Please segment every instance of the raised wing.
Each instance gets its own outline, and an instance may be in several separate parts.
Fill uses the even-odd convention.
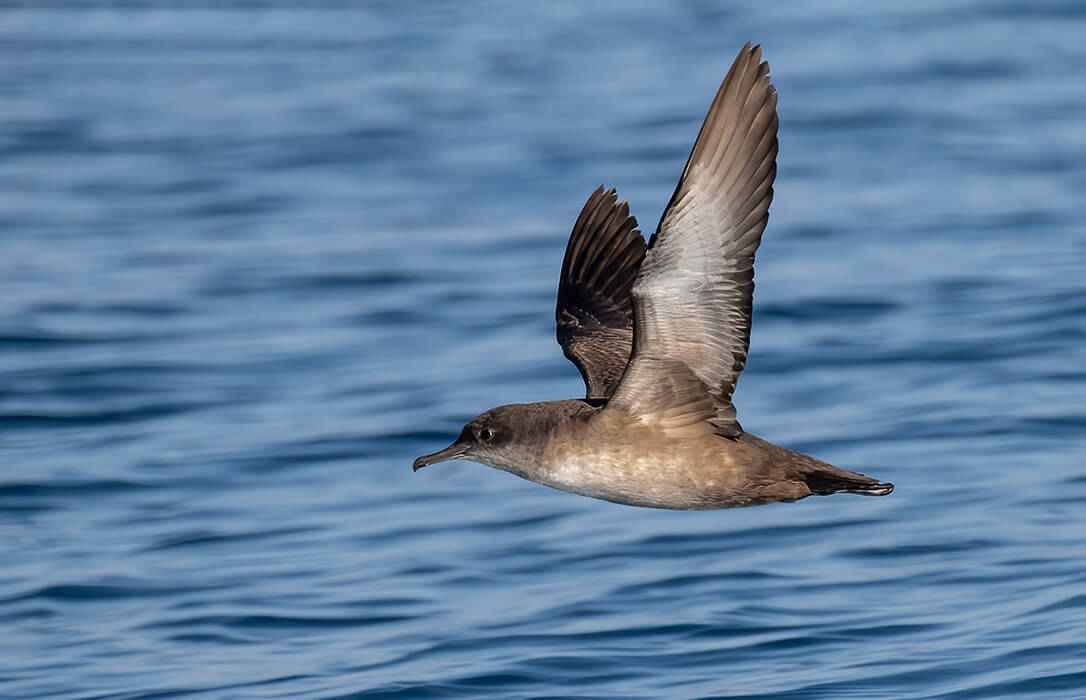
[[[557,338],[565,354],[579,369],[586,385],[586,399],[609,399],[627,366],[633,343],[633,312],[631,289],[647,248],[625,201],[618,203],[615,189],[605,191],[601,185],[589,198],[575,224],[567,246],[560,277],[556,310]]]
[[[776,169],[777,139],[776,91],[770,83],[768,63],[761,62],[761,48],[746,45],[734,62],[713,101],[676,190],[653,237],[633,289],[636,334],[631,362],[609,406],[660,424],[677,435],[708,429],[732,438],[742,433],[730,401],[739,375],[745,365],[750,335],[754,257],[767,221]]]

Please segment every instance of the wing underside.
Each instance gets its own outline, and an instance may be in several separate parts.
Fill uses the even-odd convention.
[[[673,431],[688,432],[706,424],[721,435],[732,437],[742,434],[730,399],[745,363],[750,338],[754,256],[766,225],[776,170],[777,138],[776,92],[769,80],[769,64],[762,62],[760,48],[747,45],[735,60],[714,99],[678,185],[652,239],[633,288],[636,333],[631,361],[610,405],[661,424]]]

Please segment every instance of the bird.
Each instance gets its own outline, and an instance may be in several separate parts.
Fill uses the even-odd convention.
[[[474,461],[556,489],[626,505],[679,510],[707,510],[794,501],[810,496],[841,492],[884,497],[895,486],[771,443],[743,430],[731,399],[748,354],[752,313],[754,258],[768,219],[778,152],[777,95],[759,45],[746,44],[739,52],[716,93],[672,197],[647,245],[625,200],[619,203],[616,190],[599,187],[589,197],[572,229],[560,272],[556,310],[557,339],[566,357],[578,368],[587,389],[583,398],[499,406],[470,419],[451,446],[414,460],[413,470],[454,458]]]

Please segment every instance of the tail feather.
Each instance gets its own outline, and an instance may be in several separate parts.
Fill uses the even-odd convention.
[[[840,492],[874,496],[884,496],[890,494],[894,489],[894,485],[890,483],[884,483],[864,475],[835,468],[815,470],[801,474],[812,494],[817,495],[827,495]]]

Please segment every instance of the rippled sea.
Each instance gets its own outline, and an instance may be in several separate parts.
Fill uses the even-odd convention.
[[[1029,3],[926,0],[914,3],[408,3],[17,4],[0,11],[0,697],[797,698],[1086,698],[1086,14],[1075,0]],[[615,186],[650,232],[670,195],[713,92],[745,41],[762,42],[780,97],[780,153],[775,205],[758,259],[753,347],[735,399],[745,429],[898,485],[887,499],[841,495],[749,509],[686,513],[625,507],[553,491],[469,462],[453,462],[412,474],[411,459],[446,445],[469,417],[496,404],[577,396],[582,384],[553,341],[553,298],[566,236],[587,195],[600,184]]]

